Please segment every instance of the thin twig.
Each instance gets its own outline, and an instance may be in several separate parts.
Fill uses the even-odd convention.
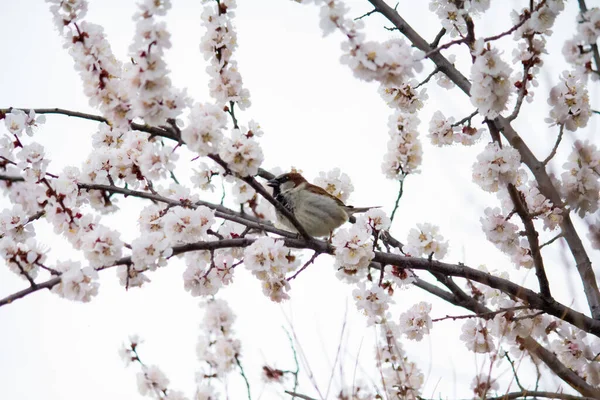
[[[526,392],[526,389],[524,388],[520,382],[517,372],[515,368],[514,362],[510,357],[508,353],[503,354],[508,361],[510,363],[514,378],[519,388],[522,392]]]
[[[294,279],[304,270],[311,264],[313,264],[316,259],[321,253],[315,251],[311,258],[293,275],[291,277],[287,278],[287,281],[290,281]]]
[[[551,151],[551,152],[546,159],[542,162],[544,164],[542,165],[547,165],[550,160],[554,157],[561,142],[563,135],[564,128],[564,124],[561,124],[560,127],[558,136],[556,141]]]
[[[564,236],[562,232],[558,234],[555,237],[540,245],[540,249],[548,245],[549,245],[555,241],[563,237]]]
[[[249,382],[243,368],[238,356],[236,353],[235,358],[236,362],[240,370],[240,374],[244,380],[246,385],[247,391],[247,395],[249,400],[251,400],[251,391]]]
[[[461,125],[468,121],[470,125],[470,122],[474,116],[475,117],[478,113],[478,110],[475,110],[474,112],[460,120],[452,124],[451,127],[453,127]]]
[[[285,393],[298,398],[305,400],[317,400],[313,398],[302,394],[286,390]]]
[[[378,12],[377,8],[372,10],[362,15],[361,16],[354,19],[355,21],[360,20],[369,16],[373,14]]]
[[[403,194],[403,186],[405,177],[403,177],[399,182],[399,189],[397,197],[395,201],[394,207],[390,217],[390,225],[392,223],[399,205],[399,202]]]

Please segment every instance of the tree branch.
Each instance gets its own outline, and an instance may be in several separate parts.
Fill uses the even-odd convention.
[[[537,341],[530,337],[524,338],[516,338],[531,354],[540,359],[558,376],[564,381],[568,383],[571,387],[583,395],[596,399],[600,399],[600,389],[589,384],[582,378],[573,371],[560,362],[554,354],[539,344]]]
[[[516,212],[519,216],[525,228],[525,233],[530,247],[531,255],[533,260],[541,294],[548,299],[552,298],[548,279],[546,275],[543,260],[540,249],[539,239],[539,235],[535,228],[533,221],[530,215],[525,201],[522,197],[521,192],[517,190],[513,184],[509,184],[507,188],[512,201],[515,207]]]
[[[577,269],[581,278],[587,300],[592,316],[596,319],[600,319],[600,292],[591,263],[579,236],[576,231],[567,212],[564,212],[561,228],[565,234],[565,238],[575,260]],[[506,118],[500,116],[492,121],[509,141],[520,153],[522,162],[530,169],[537,181],[540,192],[554,204],[558,206],[562,205],[562,201],[557,190],[553,185],[544,165],[534,155]],[[368,0],[381,14],[397,27],[400,32],[420,50],[427,53],[432,50],[428,43],[391,7],[382,0]],[[440,70],[448,76],[465,94],[469,95],[471,86],[467,78],[442,55],[438,51],[429,57]]]

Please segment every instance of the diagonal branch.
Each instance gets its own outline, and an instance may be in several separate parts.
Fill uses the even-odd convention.
[[[596,319],[600,319],[600,293],[591,262],[580,238],[567,212],[564,212],[561,228],[564,233],[567,243],[574,258],[592,316]],[[526,164],[536,178],[540,192],[554,204],[558,206],[563,205],[560,195],[554,186],[542,162],[537,159],[520,136],[513,128],[507,119],[500,116],[492,121],[509,142],[520,152],[522,162]],[[381,14],[397,27],[400,32],[420,50],[427,53],[433,50],[426,41],[392,8],[382,0],[368,0]],[[440,53],[436,52],[429,57],[440,70],[448,76],[465,94],[469,95],[471,84],[465,76]]]
[[[600,389],[589,384],[577,374],[559,361],[555,354],[546,349],[530,336],[525,338],[516,338],[531,354],[540,359],[558,376],[564,381],[568,383],[571,387],[583,395],[596,399],[600,398]]]
[[[516,212],[519,216],[525,228],[525,233],[530,247],[531,255],[533,260],[541,294],[548,299],[552,298],[549,285],[549,282],[545,271],[544,264],[540,249],[539,239],[539,235],[535,228],[532,218],[529,213],[527,206],[523,198],[521,193],[513,184],[509,184],[507,188],[512,201],[515,207]]]

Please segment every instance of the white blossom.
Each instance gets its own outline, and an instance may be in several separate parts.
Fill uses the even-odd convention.
[[[351,227],[346,229],[339,229],[333,237],[332,243],[335,248],[335,262],[334,266],[337,272],[337,277],[350,283],[358,282],[366,275],[366,270],[374,256],[373,245],[371,238],[371,231],[367,227],[356,224]]]
[[[84,253],[86,258],[92,267],[109,266],[121,257],[122,253],[123,243],[120,239],[120,233],[119,233],[99,224],[96,228],[83,234],[81,238],[82,244],[81,248]]]
[[[19,109],[13,109],[4,116],[4,122],[7,129],[14,135],[21,136],[24,130],[28,136],[32,136],[36,127],[45,122],[45,116],[41,115],[36,118],[36,113],[32,108],[28,114]]]
[[[368,288],[364,282],[359,282],[358,287],[353,290],[352,295],[355,301],[357,309],[363,313],[367,318],[367,325],[379,324],[385,321],[387,317],[387,311],[390,305],[393,301],[387,291],[376,283],[371,284]]]
[[[142,365],[142,371],[137,373],[138,389],[141,395],[148,395],[157,398],[162,398],[162,392],[166,391],[169,383],[169,380],[163,372],[155,365],[147,366]]]
[[[204,239],[208,231],[215,222],[214,212],[207,207],[201,206],[195,209],[185,208],[177,206],[170,209],[162,218],[164,225],[164,233],[171,243],[192,243],[200,241]]]
[[[444,241],[443,237],[439,232],[439,228],[429,223],[423,223],[421,224],[416,224],[418,229],[412,228],[409,233],[407,240],[407,244],[403,249],[403,251],[413,257],[433,255],[436,259],[442,259],[446,254],[448,247],[448,242]]]
[[[418,126],[420,122],[418,118],[412,114],[406,114],[399,111],[391,116],[388,123],[390,139],[388,142],[388,150],[384,157],[382,168],[383,173],[390,179],[398,179],[402,180],[407,174],[420,172],[419,170],[422,160],[422,148],[420,140],[418,138]]]
[[[191,109],[188,126],[183,129],[181,133],[182,138],[190,150],[194,151],[201,156],[218,153],[223,139],[223,130],[226,126],[227,122],[227,114],[223,111],[222,107],[207,103],[203,104],[199,103],[194,105]]]
[[[599,208],[600,197],[600,152],[595,145],[586,141],[582,142],[578,140],[574,144],[574,148],[563,167],[566,171],[561,174],[562,182],[562,191],[568,204],[574,208],[581,217],[593,213]]]
[[[486,191],[491,192],[497,192],[501,186],[511,183],[517,184],[518,173],[520,164],[520,156],[518,151],[512,147],[506,145],[502,149],[495,141],[487,145],[483,152],[477,156],[477,162],[473,164],[473,181]]]
[[[432,144],[441,147],[445,145],[450,145],[454,143],[460,143],[464,145],[472,145],[480,138],[483,131],[482,129],[477,129],[470,126],[463,126],[462,129],[459,125],[455,125],[455,118],[453,117],[446,118],[440,111],[436,111],[433,115],[429,125],[429,137]]]
[[[462,325],[462,333],[459,338],[464,342],[467,348],[471,351],[478,353],[489,353],[495,351],[495,345],[492,337],[485,324],[481,321],[473,319],[469,319]]]
[[[220,157],[225,161],[230,169],[243,177],[256,175],[261,164],[264,158],[262,150],[255,138],[250,134],[244,134],[238,129],[234,129],[230,138],[226,138],[219,153]]]
[[[354,190],[354,186],[352,184],[349,176],[338,168],[335,168],[327,172],[320,171],[318,177],[314,179],[314,184],[323,188],[330,194],[343,202],[347,201],[350,195]]]
[[[560,78],[561,82],[552,88],[549,93],[548,104],[552,106],[550,113],[550,118],[546,121],[554,124],[563,125],[568,131],[573,131],[586,126],[591,113],[588,92],[584,81],[580,74],[564,71]]]
[[[62,297],[71,300],[85,302],[89,302],[93,296],[97,296],[99,285],[97,281],[98,277],[97,271],[90,267],[81,268],[80,263],[76,262],[68,261],[56,264],[56,269],[62,272],[60,276],[60,283],[53,287],[51,291]]]
[[[476,42],[472,53],[475,59],[471,68],[471,74],[470,76],[472,84],[470,94],[471,103],[478,109],[479,113],[486,117],[491,119],[495,118],[503,111],[507,109],[507,102],[511,93],[512,86],[509,78],[512,70],[508,64],[500,58],[500,54],[498,50],[494,49],[489,46],[485,47],[481,39]]]
[[[411,307],[410,309],[400,315],[400,320],[398,326],[399,330],[411,340],[421,341],[425,335],[428,335],[432,327],[432,321],[429,315],[431,311],[431,304],[424,302],[419,302]]]
[[[202,38],[200,47],[205,59],[209,61],[209,65],[206,70],[210,77],[209,86],[210,93],[220,106],[229,106],[230,101],[236,104],[243,110],[250,106],[250,95],[248,89],[244,88],[241,75],[237,67],[237,63],[232,57],[237,45],[237,35],[231,21],[236,7],[236,1],[229,1],[216,4],[210,4],[206,5],[202,14],[202,21],[207,31]]]
[[[131,259],[137,270],[148,269],[153,270],[160,266],[166,266],[167,258],[172,255],[172,249],[169,244],[169,242],[163,232],[151,232],[145,234],[131,242]]]
[[[379,89],[380,94],[389,107],[401,110],[408,113],[414,113],[423,107],[424,103],[428,98],[425,88],[418,90],[417,86],[420,84],[414,79],[412,79],[408,82],[402,82],[398,84],[381,85]]]
[[[284,246],[283,241],[274,239],[269,237],[260,237],[250,246],[244,250],[244,264],[261,282],[264,294],[268,296],[275,302],[280,302],[289,298],[288,292],[291,288],[285,276],[296,269],[299,262],[291,250]]]

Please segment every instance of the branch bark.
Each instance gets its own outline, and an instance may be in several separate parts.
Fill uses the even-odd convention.
[[[592,265],[581,240],[569,216],[568,210],[564,211],[561,227],[568,245],[575,261],[582,283],[592,317],[600,320],[600,292]],[[555,205],[563,205],[562,200],[545,169],[545,165],[537,159],[520,136],[512,127],[509,120],[501,116],[492,121],[503,135],[520,153],[522,162],[530,169],[537,181],[540,192]],[[410,41],[420,50],[427,53],[433,50],[429,45],[398,13],[383,0],[367,0],[386,18]],[[438,51],[429,57],[441,72],[445,73],[465,94],[469,95],[471,86],[467,78],[442,55]]]

